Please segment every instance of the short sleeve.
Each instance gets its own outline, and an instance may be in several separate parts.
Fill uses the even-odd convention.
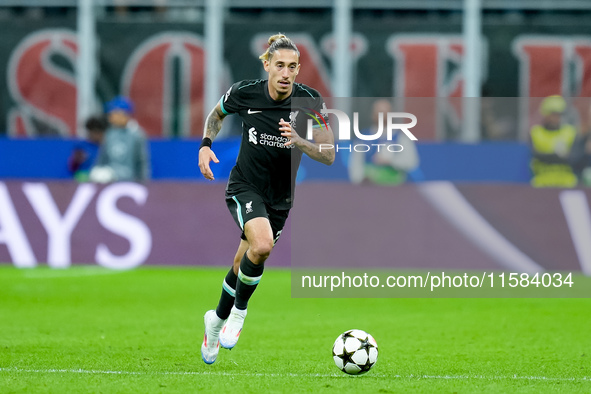
[[[239,112],[241,108],[241,100],[239,88],[240,82],[237,82],[231,86],[228,90],[221,98],[219,102],[221,110],[226,115]]]
[[[321,123],[323,120],[323,123],[327,125],[329,124],[329,120],[326,105],[322,96],[319,95],[315,98],[314,103],[314,110],[321,115]]]
[[[318,91],[308,86],[301,84],[297,84],[298,90],[291,103],[292,107],[292,114],[295,113],[298,120],[295,123],[295,127],[299,135],[303,137],[307,135],[309,126],[313,129],[328,129],[329,125],[328,120],[328,110],[323,98]],[[291,120],[292,115],[289,116]]]

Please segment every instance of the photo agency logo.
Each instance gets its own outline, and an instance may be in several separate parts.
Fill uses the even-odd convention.
[[[328,130],[328,125],[326,121],[328,114],[334,114],[337,120],[338,128],[335,144],[319,144],[319,150],[336,149],[336,152],[342,151],[355,152],[367,152],[374,149],[378,152],[386,150],[393,153],[400,152],[404,149],[402,144],[396,143],[398,131],[404,133],[410,140],[417,141],[416,136],[409,130],[417,124],[417,117],[411,113],[401,112],[382,112],[378,113],[377,131],[365,130],[361,132],[359,128],[359,112],[353,112],[353,133],[351,129],[351,122],[348,115],[343,111],[335,109],[329,109],[324,105],[320,112],[308,107],[303,108],[305,113],[310,117],[307,121],[306,139],[313,140],[313,127],[319,127]]]

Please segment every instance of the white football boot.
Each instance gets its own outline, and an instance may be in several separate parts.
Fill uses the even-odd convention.
[[[221,346],[227,349],[232,349],[236,344],[238,340],[243,327],[244,322],[247,312],[246,310],[240,310],[233,306],[230,315],[223,327],[220,334],[219,339]]]
[[[201,348],[201,353],[203,361],[207,364],[213,364],[215,361],[219,352],[220,344],[219,337],[220,331],[225,322],[225,320],[220,319],[214,310],[208,310],[204,316],[204,324],[205,328],[204,333],[204,339]]]

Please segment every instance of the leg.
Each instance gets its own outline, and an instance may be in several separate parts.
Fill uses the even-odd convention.
[[[215,361],[219,352],[220,343],[225,347],[231,348],[236,344],[246,313],[246,303],[244,305],[242,310],[234,312],[238,284],[240,283],[239,277],[248,282],[240,292],[242,298],[247,302],[255,288],[258,281],[252,287],[252,278],[260,277],[264,261],[268,256],[273,245],[265,241],[271,231],[264,203],[256,193],[246,192],[238,195],[226,198],[227,205],[234,219],[243,232],[242,239],[235,255],[232,267],[226,275],[222,284],[222,293],[216,310],[207,311],[204,317],[205,327],[204,341],[201,349],[203,361],[210,365]],[[226,331],[225,323],[230,322],[232,316],[239,321],[239,328],[231,333],[230,339],[225,341],[220,340],[220,330]],[[256,262],[257,266],[246,256],[249,249],[252,260]],[[246,258],[249,263],[242,263]],[[246,265],[241,269],[242,264]]]
[[[269,220],[265,217],[255,217],[247,222],[244,226],[245,235],[248,241],[248,247],[245,253],[241,257],[238,268],[234,306],[232,307],[229,317],[220,334],[220,346],[230,349],[236,345],[241,332],[246,314],[247,305],[250,298],[254,292],[262,276],[264,268],[264,263],[270,254],[273,247],[273,234]],[[238,253],[235,260],[238,260]]]
[[[249,247],[249,242],[245,240],[242,239],[240,243],[237,251],[234,258],[233,265],[233,270],[236,275],[238,275],[238,272],[242,258],[248,249]]]
[[[246,252],[241,258],[238,273],[238,281],[236,287],[236,297],[234,305],[237,309],[245,310],[249,300],[256,288],[261,278],[264,268],[264,262],[269,256],[273,247],[273,235],[270,223],[267,218],[259,217],[249,220],[245,225],[245,235],[248,240],[249,247]]]
[[[245,224],[245,234],[249,244],[249,247],[246,253],[248,258],[256,265],[263,264],[266,259],[268,258],[273,247],[273,235],[270,222],[267,218],[262,217],[258,217],[251,220]]]
[[[243,240],[235,256],[233,274],[237,276],[234,304],[230,311],[228,319],[220,332],[220,346],[230,349],[236,345],[241,332],[246,314],[247,305],[261,278],[264,268],[264,263],[269,256],[276,240],[279,236],[287,218],[288,211],[276,211],[266,205],[261,196],[253,192],[246,192],[233,196],[227,197],[226,201],[234,219],[243,231]]]
[[[201,348],[202,358],[206,364],[210,364],[214,363],[219,352],[219,335],[221,330],[229,315],[234,304],[236,287],[238,276],[237,276],[241,259],[248,249],[249,245],[246,240],[241,240],[235,256],[233,264],[222,283],[222,291],[218,305],[215,311],[211,310],[207,312],[204,317],[205,330],[203,343]]]
[[[232,306],[234,305],[235,299],[236,287],[240,263],[249,246],[248,240],[241,240],[238,249],[234,258],[233,266],[227,274],[222,284],[222,291],[216,311],[217,316],[222,320],[226,320],[230,314]]]
[[[265,212],[268,217],[256,217],[248,221],[244,226],[244,230],[245,236],[248,240],[246,253],[242,256],[240,256],[242,249],[239,250],[235,257],[235,271],[239,278],[236,288],[236,297],[234,305],[238,310],[246,310],[247,304],[249,299],[255,290],[264,270],[264,263],[269,256],[282,231],[288,216],[289,210],[276,210],[265,206]],[[236,269],[237,262],[240,257],[239,269]]]

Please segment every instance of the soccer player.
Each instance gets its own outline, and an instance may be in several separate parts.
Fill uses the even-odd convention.
[[[247,80],[235,83],[220,100],[207,117],[199,155],[199,167],[204,177],[209,180],[214,179],[209,162],[219,162],[211,148],[212,142],[220,130],[223,120],[227,115],[235,113],[241,117],[243,126],[241,146],[235,167],[231,171],[226,190],[226,203],[234,219],[242,231],[241,240],[232,265],[222,284],[222,293],[216,310],[207,311],[204,316],[205,332],[201,350],[203,361],[209,365],[216,361],[220,346],[230,349],[236,345],[247,313],[247,304],[262,277],[264,265],[281,233],[293,202],[293,189],[295,185],[295,174],[303,152],[315,160],[328,165],[333,163],[335,155],[334,149],[325,148],[334,144],[334,137],[329,127],[313,127],[313,142],[304,138],[306,121],[303,117],[304,111],[291,110],[291,98],[305,98],[315,112],[320,113],[326,108],[323,99],[317,91],[303,84],[295,83],[295,79],[300,69],[299,52],[295,44],[282,33],[270,37],[268,41],[269,47],[260,57],[269,78],[265,80]],[[297,133],[294,127],[296,123],[300,125]],[[326,123],[326,112],[322,114]]]

